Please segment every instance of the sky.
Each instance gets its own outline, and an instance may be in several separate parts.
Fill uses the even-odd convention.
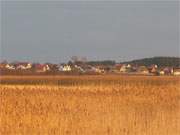
[[[179,44],[179,5],[178,1],[168,2],[158,1],[130,1],[126,2],[120,1],[90,1],[48,1],[5,1],[1,3],[1,37],[0,56],[1,60],[14,61],[48,62],[52,62],[56,63],[63,62],[67,62],[73,56],[80,56],[87,57],[88,60],[115,60],[118,62],[142,58],[158,56],[179,56],[180,49]]]

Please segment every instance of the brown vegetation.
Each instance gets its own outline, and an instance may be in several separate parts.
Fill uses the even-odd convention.
[[[105,76],[35,76],[25,76],[21,77],[15,76],[1,76],[0,79],[1,82],[0,87],[0,134],[5,135],[54,135],[52,134],[61,135],[178,135],[180,132],[180,106],[179,102],[180,98],[180,91],[179,87],[180,82],[179,77],[165,76],[167,77],[141,76],[111,76],[107,75]]]

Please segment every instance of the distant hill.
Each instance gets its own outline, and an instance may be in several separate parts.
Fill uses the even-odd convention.
[[[142,65],[149,66],[153,64],[155,64],[161,67],[167,66],[174,67],[180,67],[180,58],[178,57],[153,57],[151,58],[147,58],[135,60],[124,62],[122,63],[125,64],[133,64]]]

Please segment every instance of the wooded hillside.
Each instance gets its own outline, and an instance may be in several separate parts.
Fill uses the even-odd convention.
[[[126,64],[124,63],[129,64],[135,64],[140,65],[149,66],[153,64],[157,64],[156,65],[164,67],[165,66],[175,67],[179,67],[180,65],[180,58],[178,57],[154,57],[150,58],[146,58],[137,60],[135,60],[124,62],[122,63]]]

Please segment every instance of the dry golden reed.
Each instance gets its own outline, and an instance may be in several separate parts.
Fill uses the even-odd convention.
[[[180,78],[168,76],[163,77],[145,76],[118,76],[106,75],[104,76],[38,76],[40,77],[32,76],[21,77],[13,76],[1,76],[0,93],[0,135],[179,135],[180,131],[180,84]]]

